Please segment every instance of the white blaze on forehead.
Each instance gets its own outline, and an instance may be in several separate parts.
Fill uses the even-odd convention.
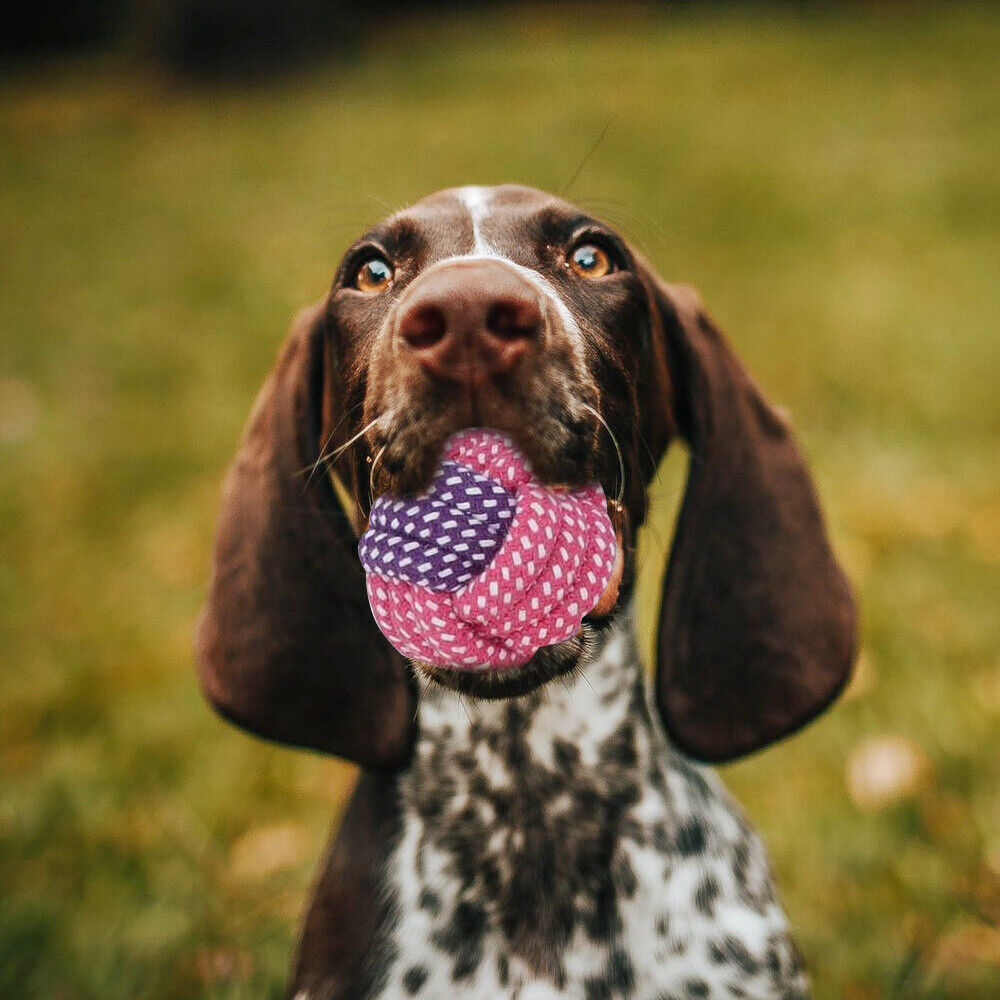
[[[486,254],[493,253],[492,249],[482,236],[482,223],[488,213],[492,194],[491,189],[480,186],[466,186],[459,189],[458,197],[469,214],[473,229],[473,254]]]

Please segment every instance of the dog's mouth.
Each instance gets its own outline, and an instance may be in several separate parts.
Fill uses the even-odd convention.
[[[426,490],[435,472],[446,440],[452,435],[468,428],[488,427],[507,435],[524,455],[539,480],[552,489],[577,489],[614,471],[609,461],[604,461],[598,444],[602,425],[596,410],[586,403],[579,403],[574,413],[558,406],[528,416],[515,405],[501,405],[494,400],[481,401],[473,397],[443,406],[423,407],[418,403],[407,406],[387,420],[376,420],[367,438],[370,457],[369,484],[373,500],[385,492],[400,496],[415,496]]]
[[[565,491],[578,490],[598,480],[608,498],[608,513],[617,538],[617,556],[611,580],[595,605],[583,618],[580,628],[571,638],[539,648],[526,663],[514,666],[482,666],[442,665],[410,657],[415,670],[432,682],[465,695],[489,699],[516,697],[570,672],[589,657],[608,628],[617,602],[624,569],[623,538],[625,515],[620,499],[622,470],[617,443],[596,411],[581,407],[584,416],[570,420],[549,419],[526,434],[522,421],[494,420],[485,425],[508,436],[527,459],[537,479],[550,490]],[[391,437],[380,433],[377,425],[367,437],[369,456],[369,483],[372,502],[380,496],[417,497],[431,484],[447,439],[460,431],[483,426],[471,412],[471,420],[461,420],[461,414],[447,413],[422,414],[414,409],[409,418],[396,426]],[[602,432],[608,440],[609,455],[598,446]],[[423,429],[419,439],[413,431]]]

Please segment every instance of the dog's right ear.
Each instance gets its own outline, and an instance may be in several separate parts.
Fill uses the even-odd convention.
[[[768,402],[690,289],[664,283],[648,273],[662,350],[670,370],[651,406],[650,424],[678,428],[691,447],[690,471],[664,581],[657,644],[656,696],[663,722],[674,743],[692,756],[714,762],[732,759],[767,745],[801,728],[829,705],[847,682],[856,649],[856,612],[849,585],[834,556],[808,468],[785,417]]]
[[[314,468],[326,440],[325,427],[336,425],[343,394],[324,303],[300,313],[256,402],[224,486],[211,585],[198,629],[197,650],[202,687],[214,707],[227,718],[262,736],[346,757],[370,769],[389,769],[405,763],[413,739],[415,696],[407,666],[380,633],[370,610],[355,534],[325,468]]]

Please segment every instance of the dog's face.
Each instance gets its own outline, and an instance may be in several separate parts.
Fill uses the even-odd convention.
[[[427,486],[445,438],[461,428],[484,425],[509,433],[531,461],[541,479],[552,485],[581,485],[600,476],[612,497],[622,488],[614,447],[602,432],[600,407],[636,381],[640,349],[633,336],[649,324],[649,301],[627,244],[611,229],[561,201],[526,188],[459,189],[432,196],[375,227],[349,251],[339,271],[331,301],[330,317],[344,335],[352,401],[363,393],[365,434],[372,453],[381,453],[377,476],[389,488],[409,494]]]
[[[430,196],[373,227],[345,255],[326,300],[299,317],[254,410],[226,485],[212,588],[200,630],[201,678],[210,697],[224,714],[266,735],[343,754],[374,767],[404,761],[414,725],[412,669],[471,694],[496,697],[520,694],[583,662],[596,635],[632,590],[635,533],[646,514],[646,486],[670,440],[679,433],[693,450],[690,473],[664,583],[657,653],[657,698],[668,732],[681,747],[707,760],[733,757],[792,732],[822,709],[844,685],[853,655],[854,604],[830,550],[809,475],[783,418],[769,406],[689,289],[664,283],[612,228],[558,199],[526,187],[457,188]],[[428,486],[446,438],[462,428],[488,426],[510,434],[544,482],[555,488],[602,483],[623,554],[613,585],[574,639],[540,650],[526,666],[502,671],[469,671],[405,663],[378,632],[369,609],[355,544],[374,498],[382,492],[413,494]]]
[[[347,415],[326,448],[336,452],[337,440],[354,441],[342,466],[363,512],[382,491],[408,496],[427,488],[446,439],[461,428],[486,426],[508,433],[528,458],[540,479],[552,487],[579,487],[597,479],[603,484],[623,554],[608,592],[574,639],[542,649],[525,667],[472,671],[414,664],[433,679],[474,695],[497,697],[524,692],[575,666],[631,587],[631,525],[641,521],[652,448],[665,443],[644,441],[638,393],[653,326],[654,301],[649,282],[626,242],[614,230],[559,199],[522,187],[489,188],[461,188],[436,194],[376,225],[350,248],[338,270],[328,304],[327,323],[340,343]],[[660,401],[670,388],[662,384],[654,392]],[[666,421],[657,439],[673,431]]]

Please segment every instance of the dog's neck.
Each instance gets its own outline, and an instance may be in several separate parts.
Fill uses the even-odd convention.
[[[661,763],[670,752],[648,710],[630,606],[598,639],[590,656],[571,673],[527,695],[500,701],[473,701],[436,687],[424,692],[419,711],[420,730],[413,763],[401,785],[405,830],[398,858],[399,907],[403,913],[421,912],[432,926],[450,912],[451,920],[432,934],[452,956],[457,980],[468,974],[464,964],[478,962],[488,936],[519,962],[524,975],[539,975],[557,983],[565,973],[560,955],[576,935],[605,940],[620,920],[612,872],[620,830],[627,812],[640,802],[650,775],[663,786]],[[499,922],[487,931],[487,911]]]
[[[774,902],[764,854],[717,779],[671,746],[650,703],[636,643],[632,609],[628,606],[602,636],[592,654],[573,673],[527,695],[502,701],[473,701],[436,687],[425,691],[419,710],[420,731],[412,763],[400,780],[401,836],[389,866],[392,911],[380,997],[432,996],[462,995],[475,998],[707,995],[687,989],[695,964],[677,959],[687,953],[704,956],[704,990],[719,977],[729,937],[755,958],[741,969],[802,985],[780,911]],[[755,997],[801,996],[761,987]]]
[[[496,700],[468,699],[433,684],[423,692],[420,700],[418,758],[430,758],[443,745],[477,751],[480,766],[502,767],[502,759],[512,754],[515,767],[518,761],[517,741],[523,741],[533,760],[550,768],[562,769],[561,754],[576,753],[584,765],[593,768],[607,751],[606,742],[626,723],[646,728],[652,723],[646,702],[644,678],[636,640],[633,609],[630,602],[593,642],[593,647],[572,672],[518,698]]]

